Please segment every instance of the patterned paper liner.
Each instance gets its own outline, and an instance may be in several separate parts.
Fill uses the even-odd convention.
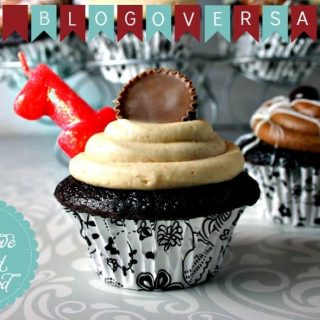
[[[250,35],[246,34],[239,39],[236,43],[232,45],[232,50],[235,57],[257,57],[253,61],[242,63],[235,63],[234,65],[240,69],[248,78],[256,78],[268,81],[284,83],[297,83],[309,76],[319,62],[314,60],[314,61],[291,60],[290,57],[306,57],[311,54],[316,54],[320,53],[320,49],[319,42],[315,42],[309,38],[299,38],[292,42],[284,43],[278,34],[274,34],[267,39],[266,41],[257,43]],[[286,58],[289,60],[275,61],[263,61],[264,58]]]
[[[104,282],[119,287],[137,290],[168,290],[186,288],[203,282],[215,276],[222,262],[236,224],[245,208],[238,208],[229,212],[194,219],[165,221],[135,220],[104,218],[83,213],[74,212],[66,209],[68,213],[73,215],[81,236],[87,243],[90,258],[97,273]]]
[[[161,34],[156,33],[150,41],[141,41],[132,34],[128,34],[118,42],[114,42],[102,34],[98,36],[88,44],[96,60],[106,62],[107,65],[101,66],[100,70],[105,79],[112,82],[124,84],[141,72],[152,67],[160,67],[183,71],[186,67],[188,62],[187,59],[191,52],[191,47],[192,37],[186,34],[178,42],[170,41]],[[120,60],[126,61],[131,59],[139,59],[150,62],[143,62],[134,64],[108,65],[108,61],[113,62]],[[162,62],[160,63],[153,62],[150,60],[164,59],[170,57],[175,61]],[[146,35],[144,30],[143,36],[145,40]]]
[[[304,227],[320,227],[320,170],[313,168],[304,168],[288,169],[281,167],[254,165],[246,163],[246,168],[248,172],[259,184],[261,192],[261,199],[256,203],[256,207],[263,217],[280,224]]]

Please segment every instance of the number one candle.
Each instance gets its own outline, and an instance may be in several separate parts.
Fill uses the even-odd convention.
[[[72,157],[83,151],[87,141],[93,134],[103,131],[106,125],[115,119],[115,112],[111,107],[106,107],[97,112],[92,108],[81,98],[57,75],[47,66],[43,64],[38,65],[35,69],[31,70],[28,65],[24,54],[20,52],[19,57],[22,64],[22,69],[28,78],[27,82],[15,100],[14,105],[15,112],[22,117],[29,120],[37,120],[44,116],[50,117],[57,125],[63,129],[62,133],[58,136],[58,143],[65,153]]]

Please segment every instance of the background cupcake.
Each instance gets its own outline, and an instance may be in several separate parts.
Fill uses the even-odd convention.
[[[245,34],[236,42],[230,46],[231,53],[236,60],[242,57],[253,57],[247,62],[235,61],[234,66],[242,71],[243,74],[249,78],[262,80],[281,83],[297,84],[310,75],[317,65],[319,65],[319,61],[308,56],[319,54],[320,50],[319,41],[315,42],[310,38],[303,36],[298,37],[295,41],[286,43],[282,39],[278,34],[272,34],[267,40],[256,42],[249,34]],[[236,2],[237,4],[254,5],[291,5],[292,3],[299,4],[299,1],[289,1],[277,0],[263,1],[265,0],[249,1],[244,0]],[[298,60],[292,58],[303,58]],[[312,4],[311,0],[309,3]]]
[[[105,132],[92,136],[87,143],[84,152],[77,155],[70,161],[70,175],[57,186],[55,195],[58,200],[75,219],[81,235],[87,243],[90,255],[97,273],[103,281],[121,287],[140,290],[165,290],[183,288],[198,284],[212,278],[220,267],[234,228],[246,205],[252,205],[259,197],[258,184],[243,171],[243,158],[239,149],[233,144],[224,140],[215,133],[208,122],[193,119],[196,105],[194,89],[190,80],[177,72],[160,69],[148,71],[136,77],[121,92],[117,101],[118,119],[107,126]],[[180,97],[178,101],[171,97]]]
[[[310,87],[301,87],[292,92],[289,98],[281,96],[273,98],[262,105],[251,118],[251,125],[254,133],[240,137],[238,142],[245,156],[247,170],[259,183],[262,194],[257,209],[261,211],[264,216],[278,223],[297,226],[320,227],[320,104],[318,92]]]
[[[126,83],[139,73],[151,67],[163,67],[184,70],[187,64],[183,61],[190,55],[192,46],[192,37],[184,34],[178,42],[168,40],[166,37],[159,33],[155,34],[150,41],[141,41],[130,33],[119,41],[112,41],[103,34],[97,35],[89,44],[94,56],[97,61],[110,61],[110,65],[102,65],[100,69],[102,74],[106,80],[117,83]],[[163,4],[172,5],[172,11],[174,14],[174,5],[179,4],[195,4],[196,0],[161,0],[159,1],[140,1],[139,4],[144,6],[143,13],[145,18],[146,4],[159,5]],[[138,4],[136,1],[124,0],[120,1],[80,0],[75,3],[90,5],[95,4],[110,4],[114,5],[133,4]],[[111,65],[118,60],[129,60],[136,59],[136,63]],[[160,62],[161,59],[169,59],[169,61]],[[147,38],[144,30],[143,35],[143,39]]]

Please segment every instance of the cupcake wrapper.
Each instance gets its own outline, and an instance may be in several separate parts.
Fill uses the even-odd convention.
[[[280,36],[277,34],[273,34],[270,38],[263,42],[257,43],[250,35],[245,35],[239,39],[239,41],[232,45],[232,50],[235,57],[256,57],[256,59],[246,63],[234,63],[246,76],[274,82],[287,83],[296,83],[301,81],[307,77],[314,69],[318,62],[304,61],[295,61],[290,58],[293,57],[306,57],[310,54],[315,54],[320,52],[320,48],[319,43],[307,38],[299,38],[293,42],[283,43]],[[288,58],[286,61],[261,61],[265,58]]]
[[[246,168],[249,174],[258,181],[261,191],[261,197],[256,206],[263,216],[275,222],[282,224],[303,227],[320,227],[320,170],[312,168],[298,168],[290,170],[281,167],[265,166],[257,166],[246,163]]]
[[[74,212],[66,209],[67,212],[72,214],[82,237],[87,243],[90,258],[97,273],[105,283],[109,283],[119,287],[138,290],[166,290],[183,288],[198,284],[211,278],[216,274],[221,264],[236,224],[244,208],[238,208],[226,213],[199,218],[184,220],[161,221],[116,219],[94,216],[84,213]]]
[[[140,73],[149,68],[154,67],[158,68],[163,67],[165,68],[183,71],[188,63],[183,60],[191,54],[191,36],[185,35],[177,42],[172,42],[165,38],[162,34],[156,33],[150,41],[141,41],[132,34],[128,34],[118,42],[114,42],[102,34],[97,37],[89,43],[90,48],[94,56],[97,61],[109,61],[137,59],[143,60],[141,63],[132,64],[128,65],[124,64],[120,65],[107,65],[100,68],[102,74],[106,80],[116,83],[126,83]],[[164,59],[169,57],[174,58],[174,61],[157,63],[157,59]],[[149,64],[143,61],[150,61]],[[146,36],[144,31],[144,38]]]

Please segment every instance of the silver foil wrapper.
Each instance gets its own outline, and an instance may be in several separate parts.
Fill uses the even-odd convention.
[[[305,227],[320,227],[320,170],[313,168],[304,168],[288,169],[277,166],[259,166],[246,163],[246,168],[248,172],[259,184],[261,192],[260,200],[255,205],[261,216],[277,223],[294,226]]]
[[[309,38],[299,38],[292,42],[284,43],[278,34],[274,34],[265,41],[256,42],[250,35],[246,34],[240,38],[237,42],[231,45],[231,49],[232,53],[235,58],[248,57],[252,57],[252,60],[248,62],[235,62],[234,65],[242,71],[245,77],[281,83],[297,83],[309,76],[314,69],[319,63],[318,59],[309,59],[309,55],[320,53],[320,47],[319,42],[315,42]],[[295,57],[303,60],[294,60]],[[280,58],[284,60],[276,60]],[[262,60],[264,59],[271,59],[269,60]]]
[[[119,41],[114,42],[102,34],[98,36],[89,43],[90,48],[96,61],[101,63],[100,69],[103,76],[107,81],[124,84],[134,77],[138,74],[149,68],[154,67],[158,68],[162,67],[182,71],[186,68],[188,63],[187,58],[191,55],[192,40],[191,36],[187,35],[182,36],[178,42],[170,41],[161,34],[157,32],[150,41],[141,41],[132,34],[128,34]],[[134,63],[130,62],[131,58],[137,61]],[[144,30],[143,36],[145,40],[146,35]],[[160,61],[167,59],[167,61]]]
[[[17,62],[17,65],[13,68],[0,68],[0,80],[5,80],[12,87],[20,88],[26,83],[26,78],[18,61],[18,54],[21,50],[26,56],[28,63],[32,68],[43,62],[48,65],[58,74],[65,79],[77,72],[85,69],[87,61],[90,60],[90,53],[86,44],[76,36],[70,36],[63,41],[46,38],[35,41],[31,43],[18,43],[14,45],[3,45],[0,49],[0,66],[6,66],[6,64]]]
[[[135,220],[104,218],[83,213],[66,210],[74,219],[81,236],[87,242],[89,255],[93,263],[94,269],[104,282],[123,288],[138,290],[168,290],[184,288],[199,284],[215,276],[221,265],[235,226],[244,209],[239,208],[228,212],[193,219],[165,221]]]

